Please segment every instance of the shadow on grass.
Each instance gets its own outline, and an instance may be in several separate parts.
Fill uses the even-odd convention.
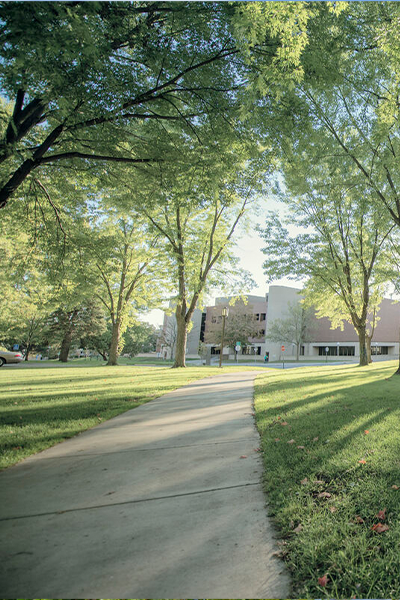
[[[400,483],[400,422],[399,415],[400,379],[393,377],[393,368],[385,367],[344,369],[327,374],[312,371],[271,378],[260,378],[256,383],[256,417],[262,440],[265,488],[269,495],[269,511],[276,519],[287,545],[287,559],[291,565],[297,597],[350,597],[356,593],[358,597],[397,597],[400,590],[399,580],[393,587],[387,576],[389,563],[398,573],[400,562],[397,552],[393,552],[399,532],[400,495],[396,490]],[[387,511],[388,532],[378,540],[371,527],[378,522],[377,513],[384,507]],[[328,573],[332,586],[324,590],[318,588],[318,576]],[[303,529],[298,535],[292,531],[300,523]],[[356,516],[362,516],[362,522],[357,525]]]

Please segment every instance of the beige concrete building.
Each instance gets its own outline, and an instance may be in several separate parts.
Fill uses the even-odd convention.
[[[357,334],[352,324],[346,322],[343,329],[331,329],[330,321],[326,318],[319,319],[314,318],[310,324],[311,340],[302,345],[300,359],[307,360],[322,360],[331,361],[340,359],[349,360],[359,360],[360,352]],[[389,299],[383,299],[377,315],[378,319],[372,339],[371,351],[376,360],[382,359],[397,358],[399,353],[400,303]],[[288,314],[291,303],[301,301],[301,290],[284,286],[277,286],[271,285],[269,289],[266,336],[268,338],[268,328],[275,318],[285,318]],[[265,351],[269,353],[269,360],[282,360],[281,345],[285,346],[285,357],[292,360],[296,355],[296,349],[294,344],[270,342],[266,339]]]
[[[222,324],[222,309],[228,306],[229,312],[226,322],[227,331],[231,321],[241,314],[252,321],[253,334],[244,339],[238,333],[238,339],[229,343],[225,340],[223,353],[225,358],[247,360],[251,357],[257,360],[281,361],[283,357],[289,360],[296,359],[296,345],[283,340],[274,342],[268,339],[268,332],[275,319],[285,319],[290,316],[291,307],[301,301],[301,289],[278,285],[270,285],[266,296],[248,295],[246,304],[241,301],[231,304],[232,298],[217,298],[214,306],[209,306],[201,310],[197,309],[193,317],[193,326],[188,336],[187,356],[198,356],[200,343],[203,343],[211,349],[211,354],[219,355]],[[360,355],[358,337],[351,323],[345,323],[343,330],[331,328],[329,319],[312,317],[309,327],[310,335],[300,348],[300,360],[311,361],[330,361],[341,360],[358,361]],[[376,361],[399,357],[400,303],[389,299],[384,299],[381,304],[371,346],[373,356]],[[165,315],[163,331],[157,348],[163,357],[168,358],[175,356],[176,324],[174,315],[169,316]]]

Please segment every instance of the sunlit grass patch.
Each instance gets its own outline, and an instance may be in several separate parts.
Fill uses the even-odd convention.
[[[257,378],[255,403],[257,424],[261,433],[265,470],[265,487],[268,493],[269,509],[281,531],[281,552],[291,570],[294,584],[293,597],[382,598],[400,597],[400,554],[398,550],[400,529],[400,376],[393,375],[397,367],[393,361],[362,368],[350,365],[271,372]],[[380,533],[371,528],[379,523],[389,527]],[[317,582],[327,574],[326,587]],[[385,514],[377,516],[385,508]]]
[[[121,413],[141,405],[165,393],[197,379],[234,370],[246,370],[246,368],[224,367],[222,371],[217,368],[191,367],[184,369],[174,369],[162,367],[123,366],[113,367],[105,367],[98,364],[81,364],[77,367],[70,364],[59,366],[50,365],[36,366],[32,368],[3,368],[0,372],[0,469],[9,466],[28,456],[73,436]]]

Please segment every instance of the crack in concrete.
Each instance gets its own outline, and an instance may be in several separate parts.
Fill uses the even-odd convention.
[[[260,485],[260,481],[251,482],[235,485],[188,492],[150,498],[146,498],[135,500],[131,500],[107,504],[96,505],[85,507],[80,507],[58,511],[51,511],[27,515],[13,516],[0,518],[0,522],[40,517],[54,515],[59,515],[72,512],[91,510],[134,504],[167,499],[203,494],[213,492],[215,492]]]

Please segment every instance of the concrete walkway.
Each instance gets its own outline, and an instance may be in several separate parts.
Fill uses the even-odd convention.
[[[223,374],[198,381],[102,424],[95,428],[39,454],[0,474],[0,594],[2,598],[231,598],[288,598],[289,581],[282,562],[271,555],[276,551],[273,530],[266,516],[265,500],[260,483],[262,472],[261,458],[255,450],[260,444],[251,412],[255,372]]]

